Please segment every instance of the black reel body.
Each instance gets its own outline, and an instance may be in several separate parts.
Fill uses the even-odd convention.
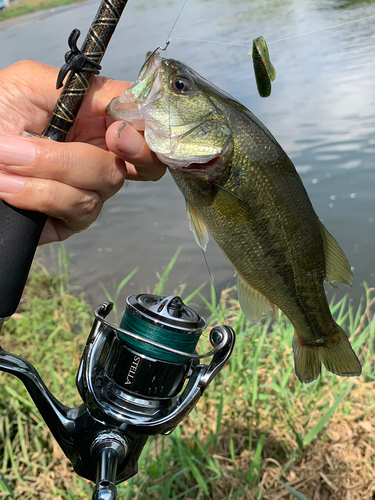
[[[184,417],[193,409],[207,386],[225,364],[233,349],[235,338],[233,330],[227,326],[217,326],[210,331],[210,339],[213,350],[202,356],[196,354],[195,347],[200,335],[206,326],[206,322],[177,296],[161,297],[154,295],[142,294],[128,297],[126,310],[120,328],[104,320],[113,307],[109,302],[104,303],[96,310],[94,323],[88,338],[77,375],[77,385],[83,404],[76,408],[68,408],[58,401],[47,389],[34,367],[27,361],[0,348],[0,369],[18,376],[24,383],[51,431],[78,474],[96,483],[93,499],[116,499],[116,485],[137,473],[137,465],[140,454],[149,436],[159,434],[170,434]],[[199,357],[212,356],[210,365],[199,364]]]

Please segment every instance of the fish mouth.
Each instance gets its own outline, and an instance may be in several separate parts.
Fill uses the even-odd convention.
[[[203,108],[195,106],[196,113],[190,112],[189,103],[197,93],[197,87],[194,87],[194,74],[192,70],[178,61],[162,58],[160,54],[156,52],[147,55],[136,82],[130,85],[121,96],[114,98],[107,107],[107,115],[114,120],[122,120],[129,123],[137,130],[143,131],[146,142],[151,150],[156,154],[160,161],[173,170],[177,169],[182,172],[197,173],[211,175],[213,168],[222,166],[230,151],[231,133],[225,122],[218,117],[216,107],[206,98]],[[173,78],[178,77],[193,80],[188,93],[179,95],[179,89],[172,87]]]
[[[106,111],[108,116],[114,120],[123,120],[132,124],[132,126],[138,130],[145,130],[145,120],[144,111],[147,105],[154,100],[160,99],[159,92],[161,87],[161,83],[158,74],[162,61],[160,54],[156,53],[148,57],[146,55],[146,60],[139,73],[137,81],[131,84],[120,96],[113,98],[107,106]]]
[[[215,156],[215,157],[208,161],[203,163],[191,163],[188,165],[181,168],[185,171],[203,171],[208,169],[214,166],[218,162],[221,160],[221,156]]]
[[[152,52],[148,51],[146,55],[144,63],[139,72],[137,80],[132,86],[136,86],[141,80],[143,80],[156,71],[158,71],[162,63],[162,59],[161,55],[157,52]]]

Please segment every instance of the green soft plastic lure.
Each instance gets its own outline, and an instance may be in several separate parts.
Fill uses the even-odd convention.
[[[262,98],[269,97],[271,93],[271,82],[275,80],[276,76],[276,71],[270,60],[267,44],[264,38],[261,36],[253,40],[253,49],[248,54],[253,56],[253,62],[255,75],[258,91]]]

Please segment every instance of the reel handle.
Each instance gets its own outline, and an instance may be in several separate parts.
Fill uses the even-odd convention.
[[[34,256],[47,216],[41,213],[28,211],[15,208],[0,200],[0,310],[0,318],[4,318],[12,315],[17,308],[25,285]]]
[[[91,447],[91,456],[96,459],[97,465],[96,485],[93,492],[92,500],[116,500],[117,496],[116,482],[117,470],[117,466],[122,463],[128,451],[128,444],[126,439],[118,434],[106,431],[98,435]]]

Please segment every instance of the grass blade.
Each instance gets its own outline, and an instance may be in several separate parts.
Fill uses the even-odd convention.
[[[164,290],[165,284],[170,273],[177,259],[179,254],[181,251],[182,247],[181,247],[177,249],[177,250],[169,263],[163,273],[160,277],[160,280],[156,288],[155,293],[157,295],[162,295],[164,294]]]
[[[292,495],[297,499],[300,500],[309,500],[305,495],[300,492],[296,490],[290,486],[284,483],[280,480],[277,481]]]
[[[349,392],[351,388],[349,387],[337,398],[332,406],[321,418],[318,422],[308,433],[303,440],[303,445],[306,446],[312,442],[312,441],[323,428],[330,419]]]

